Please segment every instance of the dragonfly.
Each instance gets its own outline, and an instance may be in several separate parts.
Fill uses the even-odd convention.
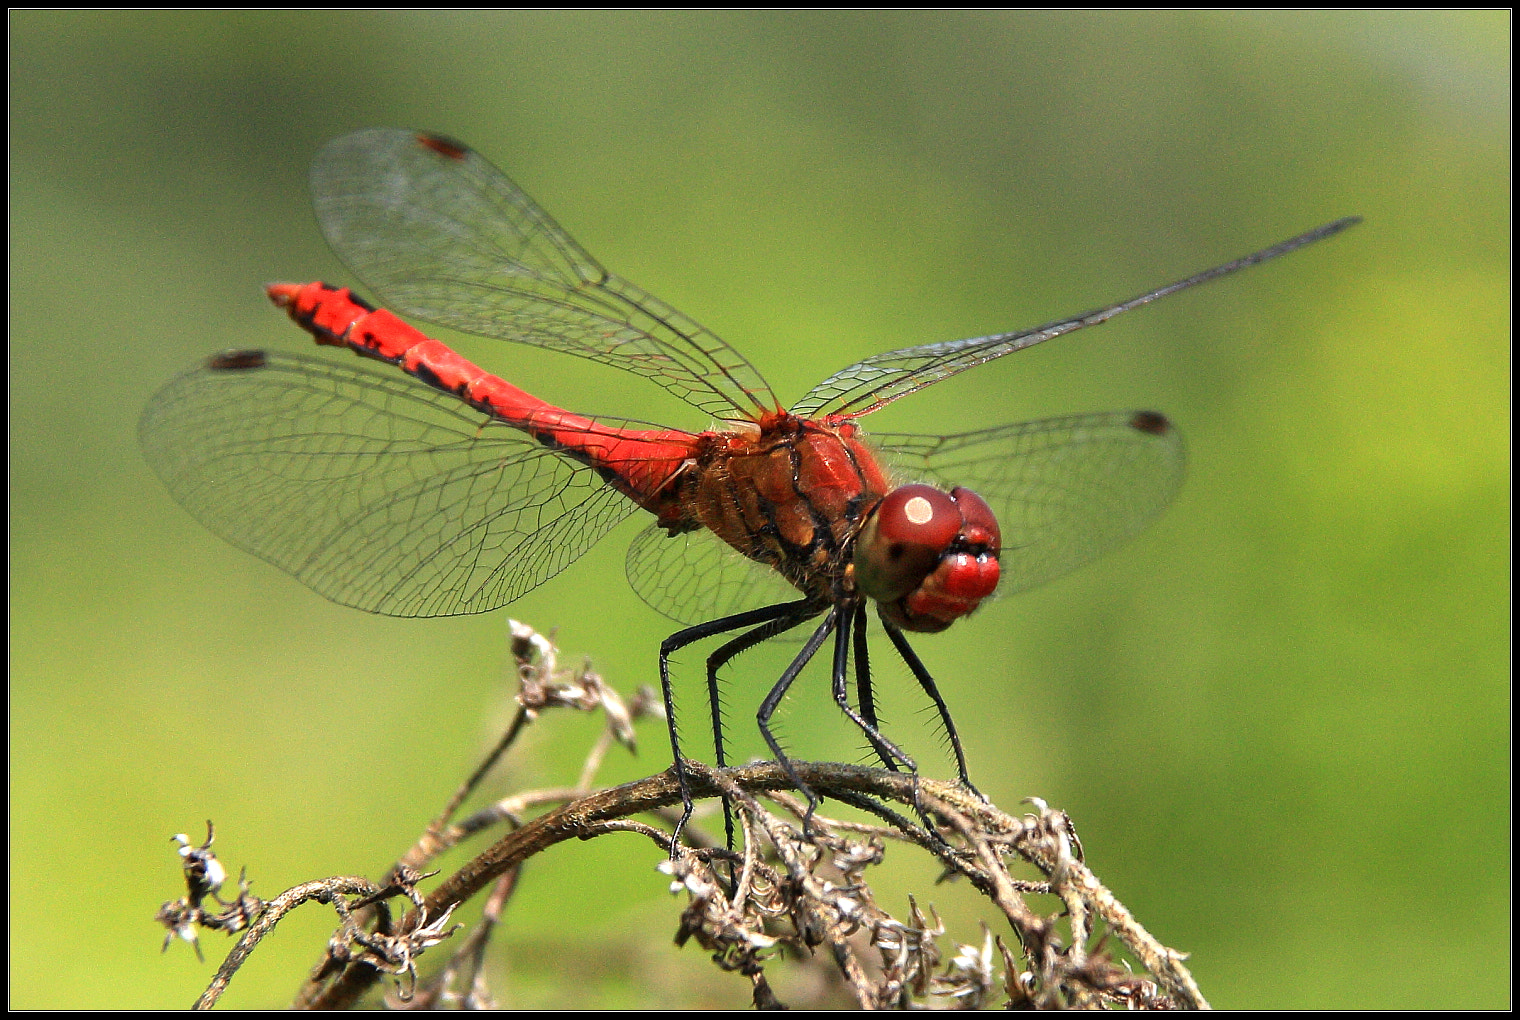
[[[890,403],[974,367],[1290,252],[1352,226],[1349,217],[1127,300],[1026,330],[890,350],[837,370],[785,409],[752,363],[706,328],[604,268],[501,171],[467,146],[439,134],[375,128],[333,140],[317,156],[310,176],[317,218],[330,247],[387,308],[325,282],[268,285],[266,294],[321,345],[344,347],[368,360],[340,361],[265,350],[225,350],[167,384],[148,404],[138,430],[146,459],[178,502],[218,536],[282,569],[329,600],[375,613],[422,618],[497,610],[561,572],[630,514],[654,518],[627,550],[626,577],[645,603],[684,626],[662,642],[657,663],[686,824],[693,807],[671,680],[671,657],[694,642],[725,636],[705,664],[716,764],[727,765],[718,676],[744,650],[817,621],[755,715],[761,737],[813,809],[819,800],[795,772],[770,723],[795,679],[832,638],[832,698],[887,768],[918,774],[916,761],[881,731],[868,656],[869,610],[940,716],[962,784],[974,790],[949,708],[906,634],[941,632],[990,598],[1035,587],[1098,557],[1138,533],[1179,490],[1185,456],[1177,428],[1152,410],[1087,414],[1005,425],[954,435],[866,433],[860,420]],[[688,404],[712,426],[696,432],[568,411],[517,389],[396,315],[586,358],[642,377]]]

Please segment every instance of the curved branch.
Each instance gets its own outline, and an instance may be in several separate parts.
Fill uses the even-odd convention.
[[[1184,956],[1157,943],[1072,853],[1073,836],[1066,816],[1035,801],[1039,813],[1014,818],[959,785],[879,769],[841,764],[792,761],[790,771],[771,761],[720,771],[691,761],[684,764],[692,797],[714,798],[737,789],[748,794],[793,790],[798,778],[822,796],[870,808],[870,801],[894,801],[941,817],[963,842],[960,847],[929,838],[914,825],[893,833],[936,855],[948,868],[965,875],[1002,910],[1028,949],[1048,948],[1060,967],[1075,971],[1087,965],[1086,946],[1063,955],[1053,948],[1052,922],[1025,905],[1022,893],[1043,888],[1009,876],[1004,858],[1011,852],[1029,862],[1050,879],[1049,889],[1077,908],[1074,916],[1098,915],[1155,977],[1167,994],[1184,1007],[1208,1008],[1182,961]],[[444,881],[399,924],[403,930],[423,917],[436,917],[476,895],[504,873],[555,844],[627,828],[609,823],[676,804],[682,796],[674,767],[655,776],[588,794],[515,828]],[[296,1005],[317,1010],[353,1007],[380,975],[374,967],[355,960],[323,988],[308,988]],[[872,810],[899,823],[907,821],[877,805]],[[1079,919],[1075,932],[1085,941],[1088,924]]]
[[[210,1009],[218,1000],[235,974],[257,946],[288,912],[310,900],[335,904],[342,901],[337,898],[344,895],[383,895],[386,888],[361,877],[335,877],[304,883],[292,888],[264,904],[264,909],[247,929],[222,963],[213,979],[192,1008],[198,1010]],[[389,916],[386,910],[380,920],[382,928],[389,926]]]

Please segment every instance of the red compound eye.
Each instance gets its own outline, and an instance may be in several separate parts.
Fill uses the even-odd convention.
[[[985,547],[995,554],[1000,550],[1000,529],[993,511],[983,498],[972,490],[962,487],[958,487],[951,491],[951,497],[955,500],[962,519],[961,539],[971,546]]]
[[[949,495],[926,484],[912,484],[899,487],[887,495],[878,507],[876,518],[881,537],[889,542],[899,542],[932,548],[940,552],[954,539],[961,529],[962,515],[954,499]]]
[[[857,584],[861,591],[880,602],[891,602],[914,590],[935,567],[946,550],[961,532],[963,521],[960,509],[950,495],[926,484],[910,484],[895,489],[882,500],[857,539],[854,557]]]

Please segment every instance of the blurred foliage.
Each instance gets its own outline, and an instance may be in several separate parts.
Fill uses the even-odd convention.
[[[1174,509],[1132,548],[919,644],[962,725],[974,778],[1005,807],[1034,794],[1072,812],[1098,870],[1159,938],[1185,950],[1207,997],[1226,1008],[1501,1007],[1510,1004],[1510,21],[1508,12],[1309,13],[541,12],[494,14],[10,12],[11,1006],[23,1008],[171,1008],[189,1004],[211,974],[183,945],[161,958],[151,914],[179,882],[170,836],[215,818],[223,860],[248,867],[261,895],[314,876],[379,870],[415,837],[504,718],[505,617],[396,622],[337,608],[205,533],[170,501],[135,452],[135,420],[152,391],[191,360],[223,347],[303,344],[257,288],[266,279],[349,279],[323,247],[306,203],[304,167],[324,139],[367,125],[419,126],[462,137],[504,167],[602,261],[716,330],[752,358],[785,399],[855,358],[891,347],[1031,325],[1157,285],[1343,214],[1365,215],[1363,227],[1292,257],[960,377],[882,412],[883,429],[943,430],[1077,411],[1156,406],[1179,421],[1189,440],[1191,479]],[[677,914],[647,846],[567,847],[527,874],[508,920],[498,998],[518,1007],[710,1006],[746,1002],[743,983],[663,944]],[[650,680],[664,624],[620,580],[629,527],[511,609],[625,688]],[[581,409],[703,427],[659,392],[576,360],[466,341],[465,352],[544,397]],[[228,1006],[281,1006],[320,950],[328,917],[288,920],[231,989]],[[815,675],[782,722],[798,753],[860,761],[863,752]],[[562,720],[511,765],[515,783],[568,781],[592,734]],[[892,730],[939,775],[951,774],[906,677],[885,673]],[[759,751],[751,716],[780,650],[741,660],[728,699],[741,751]],[[901,879],[968,941],[979,939],[969,901],[915,873]],[[646,731],[640,759],[609,762],[608,779],[664,767],[663,737]],[[684,657],[686,705],[704,652]]]

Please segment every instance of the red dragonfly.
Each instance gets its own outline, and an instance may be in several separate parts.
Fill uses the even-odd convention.
[[[697,433],[569,412],[529,395],[342,288],[322,283],[270,285],[268,296],[317,339],[403,370],[260,351],[225,351],[167,385],[150,403],[139,428],[144,453],[176,499],[216,534],[283,569],[330,600],[373,612],[414,618],[498,609],[560,572],[627,516],[641,509],[654,519],[628,550],[627,578],[649,606],[687,625],[661,644],[659,666],[675,764],[690,815],[668,663],[673,652],[703,638],[738,632],[709,657],[706,671],[718,765],[726,764],[717,693],[719,671],[745,648],[823,617],[764,700],[756,718],[769,750],[791,771],[768,722],[800,671],[833,635],[832,696],[889,769],[917,766],[878,729],[866,646],[867,607],[874,602],[887,637],[939,711],[965,785],[968,769],[948,708],[903,633],[941,631],[994,593],[1026,590],[1087,562],[1135,534],[1174,496],[1183,471],[1182,443],[1166,417],[1147,411],[1072,416],[951,435],[864,434],[858,419],[900,398],[964,370],[1302,247],[1354,224],[1346,218],[1136,298],[1029,330],[887,351],[834,372],[786,410],[748,360],[702,326],[604,269],[507,177],[468,147],[439,135],[369,129],[329,143],[311,171],[317,219],[336,254],[391,307],[419,320],[589,358],[652,380],[718,424]],[[856,704],[848,690],[853,655]]]

